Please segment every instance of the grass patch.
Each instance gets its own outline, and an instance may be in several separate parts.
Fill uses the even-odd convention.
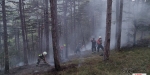
[[[120,52],[111,51],[110,58],[111,59],[105,62],[103,61],[103,57],[96,54],[91,55],[91,57],[79,59],[74,60],[65,64],[66,65],[62,64],[62,67],[66,67],[67,68],[63,68],[62,71],[56,72],[50,72],[43,74],[39,74],[42,75],[132,75],[132,73],[147,73],[147,75],[150,75],[150,49],[148,48],[131,48],[133,49],[125,50],[124,50]]]

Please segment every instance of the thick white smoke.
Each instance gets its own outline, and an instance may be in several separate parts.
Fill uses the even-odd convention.
[[[144,8],[144,3],[140,2],[142,3],[137,3],[137,1],[134,2],[130,0],[124,0],[123,11],[122,27],[121,40],[121,47],[125,46],[132,42],[133,42],[133,38],[132,38],[128,35],[129,31],[132,35],[133,30],[132,29],[134,28],[133,23],[133,19],[135,19],[137,15],[138,14],[140,13],[142,8]],[[89,3],[89,11],[86,12],[90,12],[89,16],[90,14],[91,16],[91,10],[92,12],[93,13],[95,17],[94,18],[96,26],[95,31],[95,33],[93,33],[92,38],[94,35],[94,37],[97,41],[98,37],[98,36],[102,36],[103,43],[103,47],[104,46],[106,26],[106,11],[107,7],[106,9],[107,0],[90,0]],[[117,0],[113,0],[112,5],[112,16],[111,31],[111,36],[110,49],[114,49],[115,47],[115,42],[116,26],[116,3],[115,1]],[[86,47],[90,49],[91,49],[91,43],[89,42]]]

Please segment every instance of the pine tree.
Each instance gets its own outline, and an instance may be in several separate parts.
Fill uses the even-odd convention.
[[[106,31],[105,40],[104,53],[104,61],[107,60],[109,60],[109,55],[110,47],[110,43],[111,29],[111,21],[112,7],[112,0],[107,0],[107,8],[106,21]]]
[[[2,0],[2,11],[3,21],[4,35],[4,45],[5,57],[4,55],[5,59],[5,72],[6,74],[9,73],[9,60],[8,47],[8,43],[7,42],[8,38],[7,29],[6,16],[5,4],[5,0]]]
[[[57,29],[58,31],[57,18],[57,0],[50,0],[51,16],[52,26],[52,40],[53,48],[54,60],[55,68],[57,71],[60,70],[60,66],[59,57],[59,51],[58,53],[59,49],[59,43],[58,45],[59,42],[58,37],[58,33]]]

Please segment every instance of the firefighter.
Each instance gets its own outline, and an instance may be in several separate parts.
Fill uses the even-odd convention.
[[[92,43],[92,52],[95,52],[96,50],[96,41],[94,37],[91,41]]]
[[[63,60],[63,56],[64,54],[63,53],[65,49],[66,44],[62,45],[64,46],[60,46],[60,53],[59,51],[60,57],[61,62]]]
[[[79,53],[80,54],[81,53],[81,49],[82,47],[81,43],[78,43],[78,45],[76,47],[75,53],[78,54]]]
[[[99,52],[100,47],[103,51],[104,49],[102,45],[102,39],[100,35],[97,41],[97,46],[98,44],[97,48],[97,52]]]
[[[46,58],[47,52],[45,50],[43,53],[38,55],[37,65],[35,66],[38,66],[41,60],[45,61],[43,62],[49,65],[47,62],[45,56]]]

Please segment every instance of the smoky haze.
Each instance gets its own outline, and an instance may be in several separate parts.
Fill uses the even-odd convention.
[[[138,16],[139,18],[139,14],[144,12],[140,10],[142,10],[146,8],[146,6],[145,2],[140,2],[129,0],[124,0],[123,5],[124,3],[123,8],[123,15],[122,24],[121,41],[121,47],[127,46],[128,44],[132,45],[133,44],[133,40],[132,36],[128,35],[130,34],[133,35],[133,31],[134,27],[133,24],[133,20],[137,18]],[[89,3],[88,7],[89,7],[87,11],[90,14],[88,15],[92,15],[94,16],[95,24],[94,22],[95,26],[96,24],[95,31],[91,37],[91,38],[93,37],[97,39],[98,39],[98,36],[102,36],[103,42],[103,47],[104,45],[105,36],[106,22],[106,5],[107,0],[90,0]],[[111,37],[110,48],[111,50],[115,48],[115,40],[116,40],[115,36],[116,32],[115,33],[116,27],[116,0],[113,0],[112,5],[112,15],[111,32]],[[87,45],[90,51],[91,46],[89,45],[91,44],[90,41],[88,45]],[[140,14],[142,15],[144,14]]]
[[[66,45],[63,49],[62,54],[63,62],[68,61],[66,57],[66,47],[68,47],[68,55],[70,56],[75,54],[75,52],[76,48],[79,43],[82,43],[84,46],[81,51],[82,51],[81,55],[84,55],[84,51],[91,51],[91,39],[94,38],[97,40],[99,36],[102,36],[103,46],[104,46],[106,26],[106,8],[107,0],[77,0],[80,2],[75,2],[76,5],[81,5],[75,7],[76,10],[74,11],[73,3],[69,5],[69,1],[74,1],[72,0],[68,0],[68,4],[67,8],[66,17],[64,15],[64,10],[65,6],[60,6],[63,2],[63,0],[58,0],[58,7],[58,11],[62,11],[63,12],[58,12],[58,24],[60,29],[59,30],[59,46],[64,46],[64,44]],[[134,1],[130,0],[123,0],[123,13],[121,39],[121,47],[132,46],[134,42],[133,38],[134,30],[136,29],[134,25],[134,21],[140,19],[144,19],[146,25],[149,23],[148,19],[147,19],[150,15],[149,11],[148,6],[145,2],[146,0],[137,1],[137,0]],[[40,23],[38,22],[37,21],[41,21],[40,25],[44,24],[44,20],[43,17],[44,13],[45,5],[42,0],[38,0],[36,4],[36,0],[33,0],[33,2],[30,0],[25,0],[25,3],[30,3],[30,1],[31,1],[31,7],[33,4],[33,8],[37,11],[33,11],[29,13],[24,13],[30,17],[26,20],[30,19],[31,21],[33,18],[33,22],[36,19],[36,24]],[[42,51],[46,51],[46,39],[44,31],[41,31],[42,38],[42,42],[40,42],[42,47],[40,51],[39,49],[37,40],[34,40],[36,44],[35,51],[28,56],[29,61],[29,65],[37,62],[38,56]],[[116,0],[113,0],[112,5],[112,14],[111,33],[111,37],[110,48],[112,51],[115,47],[115,43],[116,37],[115,39],[116,29]],[[16,67],[24,65],[23,62],[23,47],[21,50],[22,45],[22,41],[20,41],[21,45],[17,45],[20,46],[20,50],[18,50],[18,55],[13,56],[10,58],[10,62],[14,62],[9,65],[11,66]],[[54,65],[52,42],[51,30],[50,29],[49,38],[49,48],[50,46],[49,60],[48,60],[51,65]],[[11,26],[15,25],[19,27],[21,24],[19,21],[15,23],[16,22],[12,23],[12,18],[11,21],[6,24],[11,24]],[[9,5],[19,10],[18,6],[19,5],[7,2],[6,5]],[[142,35],[140,31],[138,31],[136,36],[137,36],[136,40],[140,39],[141,35]],[[34,34],[34,38],[39,39],[39,36],[37,36],[38,32]],[[15,11],[15,13],[17,13],[17,18],[19,15],[19,11]],[[16,17],[15,15],[8,15],[8,17]],[[83,1],[85,1],[85,3],[81,4],[79,4]],[[1,68],[5,67],[0,65],[0,69]],[[48,9],[49,13],[50,11],[50,6]],[[18,0],[11,0],[14,1],[20,1]],[[1,26],[3,22],[0,22]],[[25,8],[29,6],[27,4],[27,6]],[[65,20],[67,20],[66,22],[65,24]],[[36,30],[38,31],[38,27]],[[72,7],[68,7],[71,6],[72,4]],[[38,19],[35,18],[38,17]],[[22,40],[22,39],[23,38],[19,39]],[[34,55],[34,57],[31,56]],[[1,63],[4,64],[4,63],[5,62]],[[79,62],[80,63],[83,61]]]
[[[103,45],[104,46],[106,26],[106,8],[107,0],[89,0],[89,1],[84,7],[85,12],[86,10],[86,15],[95,23],[93,23],[89,25],[94,26],[94,30],[93,31],[88,38],[89,39],[86,39],[85,47],[83,47],[81,51],[91,50],[91,43],[90,39],[95,38],[97,40],[100,35],[102,37]],[[146,9],[147,4],[146,6],[145,2],[140,2],[129,0],[124,0],[123,4],[123,15],[122,24],[121,41],[121,47],[132,46],[133,44],[133,32],[135,28],[133,24],[134,19],[138,18],[139,16],[139,14],[144,15],[140,13],[144,13],[146,13],[140,10]],[[77,30],[75,31],[77,32],[68,35],[68,40],[69,44],[68,47],[69,55],[73,55],[76,47],[75,41],[79,40],[83,40],[80,38],[82,38],[81,36],[86,34],[90,30],[85,30],[85,34],[82,33]],[[112,51],[115,47],[115,43],[116,37],[115,39],[116,29],[116,0],[113,0],[112,5],[112,15],[111,32],[111,37],[110,48]],[[60,45],[61,45],[65,44],[64,37],[60,37]],[[140,36],[141,33],[139,32],[137,36]],[[76,33],[81,35],[78,35],[74,36]],[[66,54],[64,50],[63,53],[64,55]],[[81,25],[78,23],[76,23],[76,25]],[[64,57],[63,55],[64,59],[65,59],[65,55]],[[84,54],[84,53],[85,52],[81,53]],[[77,29],[79,28],[78,26]],[[69,14],[68,16],[70,16]],[[72,39],[69,39],[70,38]]]

